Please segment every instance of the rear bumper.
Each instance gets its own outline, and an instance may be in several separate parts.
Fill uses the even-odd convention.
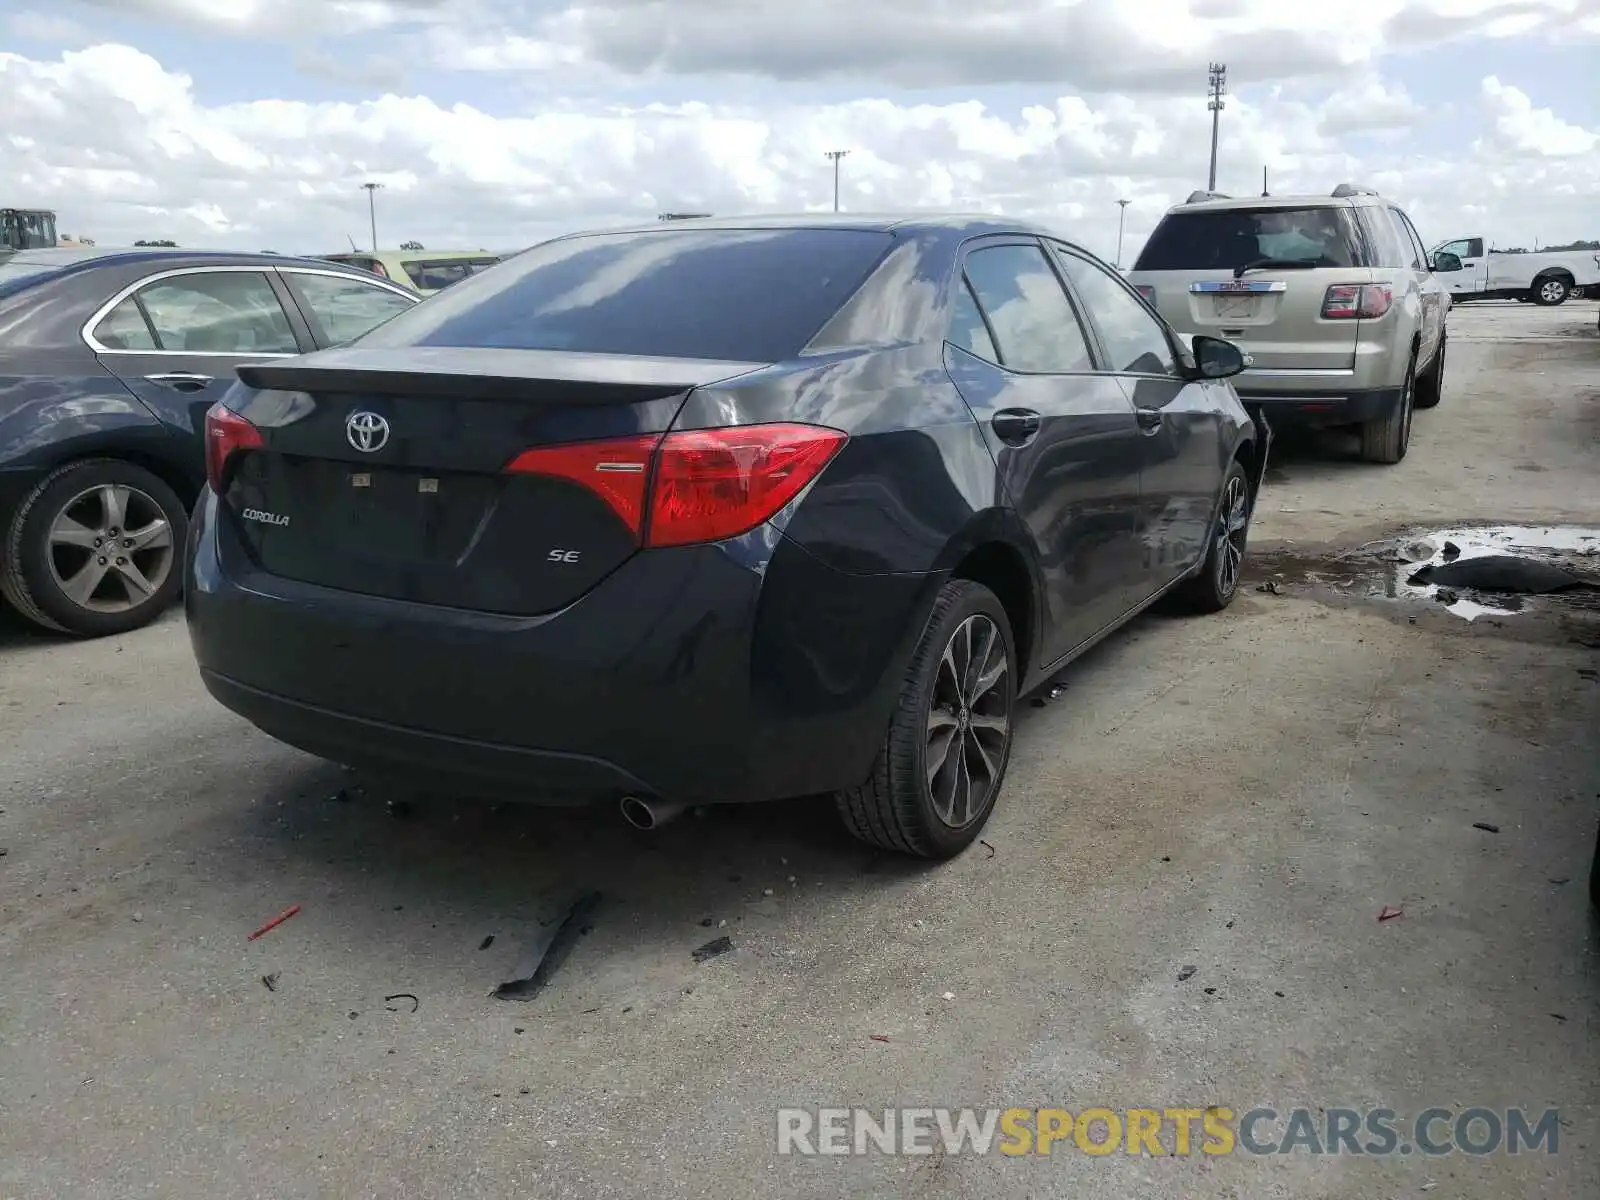
[[[752,801],[810,794],[856,785],[869,770],[898,695],[899,684],[938,578],[918,575],[849,575],[824,566],[804,550],[765,529],[729,543],[640,553],[574,604],[549,616],[514,618],[388,600],[270,577],[251,567],[208,490],[197,507],[191,530],[185,597],[190,636],[204,684],[216,699],[274,737],[324,758],[459,791],[557,803],[639,794],[697,803]]]
[[[1290,394],[1268,387],[1256,388],[1240,384],[1236,379],[1236,390],[1247,409],[1261,411],[1275,428],[1292,426],[1327,427],[1362,423],[1387,416],[1399,403],[1404,389],[1397,387],[1327,390],[1303,394]]]

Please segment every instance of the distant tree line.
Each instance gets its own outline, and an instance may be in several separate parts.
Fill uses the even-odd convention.
[[[177,248],[178,244],[175,241],[163,239],[159,240],[145,240],[141,239],[133,243],[135,247],[170,248]]]
[[[1494,252],[1501,254],[1520,254],[1534,252],[1555,252],[1589,250],[1600,250],[1600,241],[1579,240],[1566,244],[1542,246],[1538,251],[1531,251],[1522,247],[1516,247],[1496,248]]]

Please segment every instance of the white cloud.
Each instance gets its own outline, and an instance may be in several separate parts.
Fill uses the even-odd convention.
[[[508,249],[566,229],[651,217],[658,211],[802,210],[831,204],[831,170],[822,152],[845,147],[843,203],[859,211],[927,207],[1005,212],[1044,219],[1101,253],[1114,254],[1118,197],[1127,198],[1130,254],[1165,208],[1205,180],[1210,125],[1203,99],[1040,86],[1021,110],[997,111],[975,100],[915,103],[900,93],[804,104],[793,87],[774,91],[767,101],[622,104],[595,99],[548,100],[524,114],[510,89],[501,96],[515,116],[397,91],[354,102],[292,100],[293,77],[271,72],[273,93],[244,103],[206,104],[186,73],[131,46],[103,44],[45,61],[0,53],[0,145],[7,158],[7,201],[54,206],[64,227],[111,244],[164,236],[188,244],[325,252],[366,231],[366,179],[385,183],[377,198],[381,240]],[[1273,192],[1326,191],[1342,179],[1371,183],[1408,207],[1426,239],[1480,231],[1509,244],[1596,236],[1600,169],[1593,153],[1598,136],[1491,78],[1458,115],[1477,126],[1415,136],[1432,115],[1380,71],[1361,69],[1341,76],[1336,93],[1304,83],[1231,95],[1224,115],[1219,186],[1253,194],[1266,164]],[[235,26],[277,20],[263,0],[138,0]],[[446,9],[428,0],[324,5],[347,19],[428,21]],[[1188,19],[1239,23],[1260,14],[1259,0],[1191,0]],[[544,61],[528,42],[502,45],[507,60]],[[583,61],[570,39],[558,45],[569,68]],[[321,48],[304,50],[308,64],[326,67],[332,58]],[[1399,0],[1376,0],[1383,12],[1395,12]],[[1480,2],[1477,15],[1504,13]],[[692,90],[717,95],[703,80]]]
[[[1491,132],[1479,145],[1519,159],[1563,159],[1591,155],[1600,147],[1600,132],[1589,130],[1562,120],[1549,108],[1535,108],[1531,99],[1520,89],[1502,84],[1495,76],[1482,80],[1482,92],[1485,105],[1493,123]]]

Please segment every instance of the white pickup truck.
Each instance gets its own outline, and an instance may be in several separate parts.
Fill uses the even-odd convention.
[[[1572,295],[1600,294],[1600,250],[1574,250],[1528,253],[1504,253],[1486,249],[1486,239],[1478,235],[1451,239],[1435,247],[1430,254],[1437,266],[1433,276],[1447,286],[1454,302],[1476,299],[1525,299],[1544,306],[1559,305]]]

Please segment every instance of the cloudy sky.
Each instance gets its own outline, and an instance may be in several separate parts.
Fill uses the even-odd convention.
[[[1376,0],[1320,5],[1300,0],[563,0],[0,0],[0,204],[56,208],[62,230],[112,244],[165,236],[184,244],[318,253],[369,242],[364,180],[384,183],[376,198],[380,244],[416,239],[434,248],[514,248],[566,230],[650,217],[663,210],[791,211],[832,206],[831,149],[842,149],[842,208],[863,212],[915,207],[999,211],[1041,218],[1108,258],[1117,250],[1117,198],[1128,198],[1127,259],[1165,208],[1205,182],[1209,143],[1206,64],[1226,62],[1230,89],[1222,125],[1219,190],[1255,195],[1266,165],[1272,192],[1326,191],[1342,179],[1372,184],[1407,207],[1428,243],[1478,231],[1507,246],[1600,237],[1600,0]]]

